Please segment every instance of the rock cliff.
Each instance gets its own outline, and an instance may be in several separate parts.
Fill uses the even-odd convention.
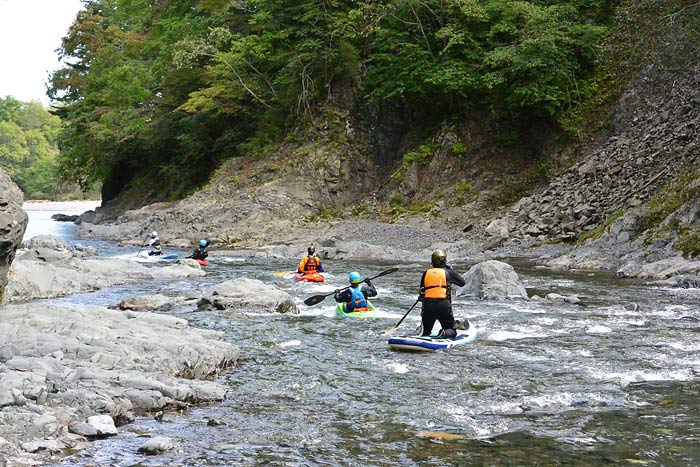
[[[16,249],[20,244],[26,228],[28,219],[26,214],[22,209],[23,195],[19,189],[4,172],[0,171],[0,303],[1,305],[4,293],[10,266],[14,258]]]

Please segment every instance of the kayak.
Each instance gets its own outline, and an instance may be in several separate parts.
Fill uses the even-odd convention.
[[[336,310],[336,315],[341,316],[361,318],[374,318],[379,317],[379,312],[372,303],[368,301],[369,309],[365,311],[354,311],[349,313],[345,312],[345,303],[338,303]]]
[[[446,338],[438,337],[436,333],[429,336],[409,335],[405,336],[389,337],[388,342],[390,348],[398,350],[419,351],[428,351],[441,350],[473,342],[476,338],[477,332],[475,326],[468,321],[465,322],[469,324],[468,329],[458,329],[456,337],[450,338]]]
[[[195,260],[199,265],[204,266],[206,266],[208,264],[206,260],[195,259],[197,260]]]
[[[325,277],[320,273],[310,273],[304,274],[296,273],[294,278],[298,281],[315,282],[323,282],[325,281]]]
[[[166,260],[175,259],[179,256],[176,254],[168,254],[170,255],[159,256],[158,259],[162,260]]]

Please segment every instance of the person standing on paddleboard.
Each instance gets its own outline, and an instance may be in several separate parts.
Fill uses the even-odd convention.
[[[370,310],[367,298],[377,296],[376,288],[372,285],[369,278],[364,280],[365,285],[362,284],[363,281],[359,272],[354,271],[349,274],[350,288],[341,291],[337,289],[334,294],[335,301],[339,303],[345,303],[345,313],[357,312]]]
[[[429,336],[437,319],[440,323],[442,328],[439,335],[446,338],[456,337],[455,321],[452,309],[451,296],[451,283],[461,287],[465,285],[465,281],[463,277],[454,271],[446,263],[446,253],[442,250],[437,250],[432,253],[431,260],[432,267],[425,272],[421,278],[420,284],[419,299],[422,303],[422,336]]]
[[[307,274],[312,274],[318,272],[323,272],[323,267],[320,259],[315,253],[315,247],[312,245],[310,245],[307,250],[308,254],[302,258],[297,269],[297,272],[302,275]]]

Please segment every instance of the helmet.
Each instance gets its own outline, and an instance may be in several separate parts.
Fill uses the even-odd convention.
[[[360,276],[359,272],[354,271],[350,273],[349,274],[349,280],[351,284],[358,284],[362,282],[361,276]]]
[[[199,241],[199,246],[202,247],[206,247],[208,243],[206,240],[203,239]]]
[[[432,253],[431,258],[431,262],[434,267],[444,267],[446,264],[446,254],[444,250],[437,250]]]
[[[309,255],[313,255],[315,252],[315,247],[312,245],[310,245],[307,250]]]
[[[156,238],[158,235],[159,234],[155,231],[154,231],[149,234],[150,239],[151,238]]]

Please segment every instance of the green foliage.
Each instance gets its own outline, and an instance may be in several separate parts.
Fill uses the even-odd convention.
[[[466,147],[463,143],[459,142],[456,142],[451,145],[450,149],[453,155],[458,156],[462,156],[466,154]]]
[[[496,188],[496,192],[491,201],[497,205],[505,205],[510,204],[518,200],[527,193],[534,187],[543,185],[549,182],[551,169],[549,161],[538,161],[535,166],[519,172],[514,173],[510,172],[511,168],[505,167],[498,172],[504,173]]]
[[[163,196],[179,195],[203,184],[222,161],[236,157],[262,158],[294,128],[306,128],[331,145],[343,139],[343,125],[324,130],[324,111],[351,89],[372,102],[401,99],[410,107],[426,106],[453,111],[476,108],[490,110],[494,118],[537,115],[555,119],[576,106],[590,74],[613,2],[569,0],[555,3],[520,0],[405,0],[297,2],[292,0],[204,1],[89,0],[62,42],[60,53],[67,64],[51,76],[49,92],[67,126],[59,140],[62,153],[59,162],[61,174],[88,187],[95,181],[104,182],[106,200],[128,186],[131,180],[145,180],[158,173],[167,173]],[[401,181],[411,163],[427,163],[433,150],[424,146],[406,155],[393,179]],[[451,149],[456,156],[466,154],[466,147],[456,142]]]
[[[674,245],[674,249],[681,252],[685,257],[696,257],[700,256],[700,229],[696,228],[689,229],[685,229]]]
[[[0,165],[22,190],[28,199],[54,199],[57,194],[56,186],[58,181],[57,164],[58,153],[57,139],[61,126],[60,119],[52,115],[37,102],[23,103],[10,96],[0,100]]]
[[[658,227],[670,214],[679,208],[684,204],[700,199],[700,182],[698,182],[698,176],[700,172],[696,167],[690,166],[683,171],[676,179],[664,187],[649,200],[648,209],[638,224],[637,230],[637,234],[641,234],[645,230]],[[668,227],[673,228],[673,220],[672,219]],[[677,224],[673,230],[677,230],[678,226]]]
[[[624,213],[623,209],[619,209],[614,212],[600,225],[596,228],[590,231],[584,233],[577,239],[576,244],[583,244],[586,240],[591,239],[596,239],[600,237],[604,232],[608,230],[610,226],[613,222],[621,217]]]
[[[411,151],[404,154],[401,165],[391,176],[392,179],[400,183],[404,180],[406,172],[408,171],[413,164],[425,165],[433,156],[433,150],[432,145],[424,144],[419,146],[418,151]]]

